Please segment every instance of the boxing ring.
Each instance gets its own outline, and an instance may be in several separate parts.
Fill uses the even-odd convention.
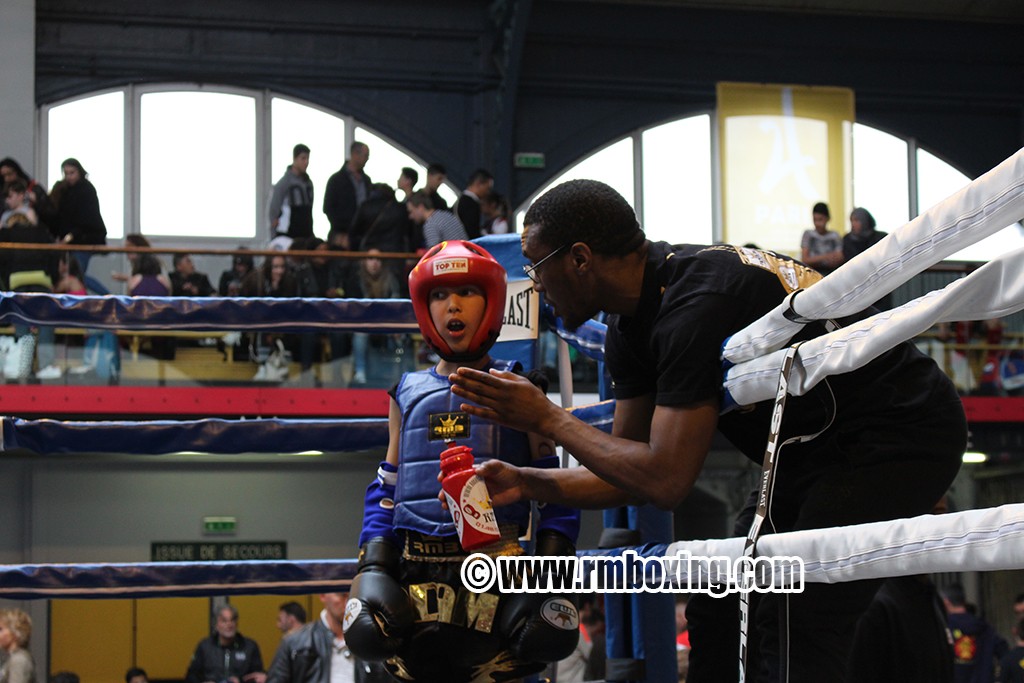
[[[725,346],[727,408],[785,396],[779,389],[780,375],[788,357],[788,394],[800,395],[824,377],[859,367],[900,341],[909,339],[937,322],[1001,316],[1024,308],[1024,268],[1024,250],[1007,254],[944,289],[805,343],[798,349],[784,349],[786,341],[806,322],[854,313],[944,257],[1024,217],[1024,149],[959,192],[907,224],[812,287],[789,297],[779,308],[731,338]],[[1024,568],[1024,503],[995,508],[839,528],[714,540],[628,545],[642,556],[694,555],[739,558],[748,554],[803,557],[806,581],[830,583],[936,572],[988,571]],[[398,301],[73,297],[0,293],[0,321],[100,328],[145,329],[411,332],[416,329],[410,302]],[[381,448],[387,444],[387,420],[213,420],[137,422],[65,422],[2,417],[0,452],[24,448],[38,453],[103,451],[148,454],[195,450],[217,453],[278,452],[287,438],[288,450],[323,450],[323,444],[345,442],[351,450]],[[355,560],[91,564],[0,565],[0,598],[24,600],[59,598],[108,598],[261,593],[300,594],[347,589],[355,573]],[[484,238],[481,243],[507,267],[512,288],[523,270],[517,235]],[[586,354],[601,358],[602,325],[591,323],[572,333],[559,332]],[[613,406],[606,402],[572,409],[580,419],[609,431]],[[493,355],[531,360],[534,339],[504,340],[504,334]],[[675,680],[675,672],[651,665],[643,680]],[[641,644],[633,648],[636,658],[653,657]],[[634,638],[646,638],[634,625]]]

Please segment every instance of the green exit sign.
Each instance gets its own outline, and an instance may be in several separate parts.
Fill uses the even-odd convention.
[[[545,168],[545,154],[537,152],[530,153],[528,152],[521,152],[514,155],[514,166],[517,168],[540,169]]]
[[[232,516],[212,516],[203,518],[203,532],[209,534],[232,534],[236,532],[237,528],[237,519]]]

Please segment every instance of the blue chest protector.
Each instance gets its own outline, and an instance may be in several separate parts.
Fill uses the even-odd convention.
[[[448,378],[440,376],[432,369],[404,374],[394,395],[402,415],[394,522],[395,529],[406,529],[433,536],[449,536],[457,534],[450,513],[442,507],[437,497],[441,487],[438,479],[440,454],[447,447],[443,440],[429,440],[431,415],[447,415],[459,412],[459,404],[465,401],[451,393]],[[472,447],[475,460],[478,464],[493,458],[518,466],[529,466],[531,459],[528,437],[525,433],[497,425],[479,418],[471,417],[468,438],[459,437],[456,444]],[[530,502],[520,502],[495,509],[498,524],[517,524],[522,532],[526,532],[530,511]],[[507,371],[514,369],[515,361],[492,361],[491,368]]]

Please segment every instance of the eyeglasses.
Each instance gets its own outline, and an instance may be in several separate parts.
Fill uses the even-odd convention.
[[[539,267],[546,261],[554,256],[568,246],[569,246],[569,243],[565,243],[552,251],[535,263],[522,266],[525,273],[534,284],[540,284],[540,276],[536,272]]]

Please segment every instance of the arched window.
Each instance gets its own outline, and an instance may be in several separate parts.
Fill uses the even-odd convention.
[[[711,125],[711,115],[703,114],[666,123],[640,131],[610,144],[576,163],[533,195],[517,212],[517,226],[522,226],[526,210],[535,199],[555,185],[573,179],[593,179],[606,183],[618,191],[636,210],[642,226],[650,239],[673,242],[708,243],[713,241],[713,217]]]
[[[610,143],[579,161],[533,195],[516,213],[519,227],[530,203],[557,183],[587,177],[610,184],[633,205],[649,238],[677,243],[711,243],[721,235],[714,209],[718,204],[715,166],[712,160],[714,148],[710,115],[700,114],[645,129]],[[863,124],[853,124],[853,205],[869,208],[881,229],[889,232],[970,182],[969,178],[944,161],[910,142]],[[1024,228],[1015,224],[955,255],[950,260],[984,261],[1024,244]],[[797,233],[790,244],[761,245],[781,252],[797,255],[800,237]],[[832,228],[846,233],[849,228],[846,216],[833,216]],[[810,228],[810,209],[808,205],[808,224]]]
[[[320,210],[327,179],[344,164],[352,140],[366,143],[372,151],[365,172],[376,182],[385,182],[394,187],[403,165],[417,169],[424,184],[426,164],[355,119],[267,92],[191,85],[132,86],[44,106],[41,136],[46,152],[45,182],[51,185],[61,178],[61,161],[72,156],[82,162],[96,188],[110,238],[120,238],[128,231],[152,235],[262,242],[270,236],[266,208],[270,189],[290,165],[296,142],[311,147],[309,170],[315,193],[314,229],[318,236],[326,237],[330,225]],[[451,203],[458,197],[453,188],[445,185],[438,190]]]

